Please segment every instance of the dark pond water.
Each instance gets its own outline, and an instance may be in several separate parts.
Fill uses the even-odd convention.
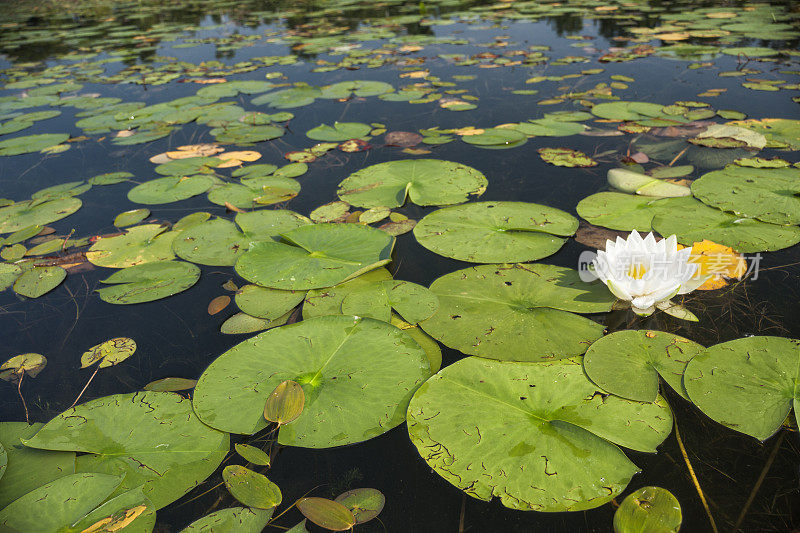
[[[599,61],[612,47],[633,47],[631,28],[669,26],[665,15],[690,13],[702,6],[694,2],[598,2],[584,1],[555,4],[467,2],[296,3],[248,2],[115,2],[19,3],[1,14],[0,67],[9,81],[63,64],[64,79],[83,84],[79,92],[154,104],[192,95],[203,85],[179,82],[186,74],[164,84],[113,83],[139,69],[143,76],[160,66],[220,61],[220,76],[230,80],[262,80],[271,73],[282,73],[269,81],[320,86],[351,80],[384,81],[396,87],[431,80],[398,76],[421,70],[455,86],[440,87],[477,98],[475,109],[457,112],[432,103],[388,102],[375,97],[315,101],[312,105],[287,109],[294,114],[283,136],[245,148],[262,153],[261,163],[286,164],[283,154],[315,145],[304,132],[336,121],[384,124],[388,131],[486,127],[538,118],[553,111],[586,109],[576,97],[546,105],[539,102],[613,82],[612,74],[635,79],[612,93],[624,100],[663,104],[701,99],[717,109],[741,111],[751,118],[798,118],[798,40],[792,30],[776,36],[767,27],[712,39],[691,37],[674,41],[722,48],[735,45],[792,51],[765,61],[715,53],[680,58],[651,54],[624,62]],[[134,357],[99,372],[83,395],[83,400],[136,391],[153,380],[171,376],[195,379],[218,356],[250,335],[222,335],[220,325],[237,311],[234,305],[210,317],[206,307],[228,279],[243,285],[231,267],[202,266],[201,280],[188,291],[157,301],[130,306],[106,304],[95,293],[111,270],[89,265],[71,272],[57,289],[33,300],[7,290],[0,292],[0,335],[5,359],[28,351],[46,355],[48,364],[36,379],[24,379],[23,390],[31,421],[46,422],[69,407],[91,374],[79,368],[80,353],[110,337],[133,337],[139,347]],[[654,454],[625,451],[642,470],[614,502],[589,511],[566,513],[523,512],[468,497],[431,470],[417,452],[404,425],[360,444],[326,449],[280,448],[268,475],[289,503],[309,492],[329,499],[353,487],[372,487],[384,492],[387,504],[378,519],[356,527],[360,531],[459,532],[610,531],[616,504],[632,491],[651,484],[670,490],[681,504],[684,532],[712,531],[673,431]],[[636,150],[635,134],[613,136],[536,137],[513,149],[486,150],[456,140],[437,146],[420,144],[430,155],[409,154],[374,137],[369,150],[351,153],[334,150],[312,162],[299,180],[303,192],[281,206],[304,215],[335,199],[338,183],[356,170],[381,162],[426,157],[458,162],[480,170],[490,181],[482,200],[513,200],[543,204],[575,214],[578,201],[607,188],[606,172]],[[758,278],[688,295],[682,302],[700,317],[694,324],[659,313],[643,319],[625,310],[591,316],[610,330],[651,328],[678,334],[707,346],[753,334],[800,338],[800,245],[762,254]],[[127,146],[112,144],[113,132],[91,133],[59,155],[35,153],[0,157],[0,197],[21,200],[46,187],[116,171],[132,172],[137,183],[157,177],[148,158],[182,145],[215,141],[208,126],[190,122],[151,142]],[[714,422],[667,387],[662,387],[719,531],[732,530],[776,444],[777,436],[763,443]],[[740,526],[741,531],[791,531],[800,529],[800,445],[796,427],[785,428],[775,457]],[[119,212],[141,207],[125,198],[131,183],[94,187],[80,195],[82,209],[51,225],[58,235],[94,236],[118,232],[111,222]],[[209,512],[237,504],[221,483],[221,468],[187,495],[158,512],[156,531],[177,531]],[[408,233],[398,236],[388,268],[394,277],[427,286],[441,275],[472,265],[433,254]],[[202,196],[152,207],[150,220],[172,222],[198,210],[231,219],[231,212]],[[75,125],[81,110],[64,106],[61,115],[3,137],[62,132],[76,138],[86,133]],[[599,164],[589,169],[552,166],[538,156],[540,147],[568,147],[596,157]],[[751,9],[772,9],[796,31],[800,13],[796,5],[725,2],[706,6],[747,16]],[[25,420],[15,385],[1,383],[0,420]],[[371,69],[365,65],[314,72],[322,65],[381,48],[386,51]],[[572,239],[545,263],[574,268],[586,246]],[[232,73],[238,63],[295,53],[296,61]],[[789,87],[773,91],[744,88],[745,77],[781,81]],[[394,210],[416,221],[436,209],[409,204]],[[798,161],[797,151],[765,148],[758,157]],[[248,110],[273,113],[281,110],[250,104],[251,94],[227,98]],[[303,518],[294,508],[276,522],[289,528]],[[534,46],[546,47],[547,62],[525,61]],[[465,357],[458,351],[442,346],[445,366]],[[577,74],[574,78],[525,84],[532,77]],[[475,64],[459,65],[445,54],[476,58]],[[723,166],[696,164],[692,177]],[[557,59],[573,56],[581,62],[552,65]],[[759,71],[743,76],[719,76],[744,69]],[[616,124],[585,122],[594,127],[615,129]],[[719,89],[717,97],[697,97],[709,89]],[[232,452],[223,464],[244,462]],[[655,39],[651,46],[669,46],[672,41]],[[21,91],[5,88],[0,96],[18,95]],[[579,74],[588,69],[606,69],[596,74]],[[101,65],[80,64],[113,58]],[[332,34],[333,42],[314,41]],[[538,94],[513,94],[535,88]]]

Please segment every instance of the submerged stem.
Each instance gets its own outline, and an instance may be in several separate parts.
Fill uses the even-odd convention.
[[[735,525],[732,531],[736,533],[739,529],[754,499],[756,494],[764,480],[776,457],[785,436],[785,432],[781,432],[776,440],[775,444],[751,492],[738,517]]]
[[[690,461],[681,438],[677,423],[675,420],[675,432],[677,441],[691,477],[698,494],[709,519],[713,532],[718,533],[717,527],[710,510],[705,497]]]
[[[21,390],[21,386],[24,376],[24,370],[22,370],[20,376],[18,383],[18,393],[25,411],[26,423],[30,426],[29,414],[26,403],[22,394]]]
[[[74,407],[80,399],[99,370],[100,367],[98,366],[87,382],[86,384],[79,394],[75,400],[69,407],[70,408]]]

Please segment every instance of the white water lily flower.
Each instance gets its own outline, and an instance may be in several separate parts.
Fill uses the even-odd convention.
[[[673,235],[657,242],[652,232],[643,238],[634,230],[627,239],[617,238],[616,242],[606,241],[606,251],[599,250],[593,262],[594,272],[617,298],[630,302],[634,312],[644,316],[652,314],[656,307],[666,310],[680,306],[669,301],[673,296],[688,293],[700,286],[708,277],[698,275],[699,265],[690,261],[691,247],[678,250],[676,237]]]

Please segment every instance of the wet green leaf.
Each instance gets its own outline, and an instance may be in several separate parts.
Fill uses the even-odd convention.
[[[37,225],[43,226],[64,218],[78,210],[82,204],[81,200],[73,197],[68,197],[47,201],[28,201],[15,203],[6,207],[0,208],[0,233],[8,233],[17,231],[30,226]]]
[[[136,344],[134,340],[126,337],[117,337],[104,342],[92,347],[81,356],[81,368],[87,368],[100,360],[99,368],[104,368],[115,365],[125,360],[133,355],[136,350]]]
[[[256,285],[246,285],[237,292],[235,299],[236,305],[246,314],[263,319],[274,320],[289,312],[302,302],[306,295],[306,291],[290,291],[263,287]]]
[[[243,507],[233,507],[214,512],[197,520],[181,531],[183,533],[261,533],[272,516],[274,508],[268,510]]]
[[[154,179],[136,186],[128,192],[128,199],[135,203],[150,205],[169,203],[190,198],[208,191],[215,184],[215,180],[212,176],[197,175],[184,177],[172,176]]]
[[[342,504],[350,510],[354,517],[356,524],[361,524],[369,521],[378,516],[382,510],[385,504],[385,497],[379,490],[370,488],[359,488],[347,491],[338,496],[335,501]]]
[[[49,267],[36,267],[22,273],[16,280],[13,285],[13,289],[16,293],[29,298],[37,298],[46,294],[58,286],[66,278],[67,274],[65,270],[59,266],[51,266]]]
[[[6,381],[19,382],[25,375],[34,378],[44,369],[47,363],[47,359],[40,354],[32,353],[28,353],[15,356],[5,361],[0,367],[0,379]]]
[[[681,508],[677,499],[667,490],[660,487],[649,486],[637,490],[626,497],[615,512],[613,522],[615,533],[678,533],[682,522]]]
[[[235,450],[240,456],[250,463],[261,466],[270,466],[270,457],[268,453],[254,446],[243,444],[235,444]]]
[[[307,131],[306,135],[313,140],[332,142],[345,141],[350,139],[363,138],[368,137],[372,128],[368,124],[348,122],[336,122],[331,126],[323,124]]]
[[[128,228],[124,234],[100,239],[93,244],[86,253],[87,259],[92,263],[98,266],[114,268],[125,268],[151,262],[168,261],[175,257],[172,251],[172,243],[178,233],[174,232],[166,232],[167,228],[158,224],[147,224]]]
[[[114,220],[114,225],[120,228],[137,224],[150,216],[150,210],[145,208],[141,208],[123,212],[117,215]]]
[[[299,500],[296,505],[298,509],[307,519],[316,524],[327,529],[335,531],[341,531],[350,530],[356,523],[355,517],[351,511],[341,503],[322,498],[314,497],[307,497]]]
[[[272,392],[267,398],[264,410],[264,417],[267,421],[276,423],[282,425],[290,423],[297,419],[301,415],[305,402],[305,395],[301,386],[295,381],[287,380],[278,384]]]
[[[113,286],[100,288],[96,291],[102,300],[109,303],[126,305],[152,301],[174,295],[191,287],[197,282],[200,276],[200,269],[193,264],[177,261],[155,261],[128,267],[113,274],[100,282]]]
[[[229,465],[224,468],[222,474],[226,487],[238,501],[249,507],[259,509],[271,509],[276,507],[283,501],[280,489],[265,476],[239,465]]]

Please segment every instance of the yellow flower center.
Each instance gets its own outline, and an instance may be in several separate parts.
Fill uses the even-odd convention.
[[[634,279],[638,280],[642,279],[645,275],[647,271],[647,267],[643,264],[638,263],[631,265],[628,272],[628,276]]]

